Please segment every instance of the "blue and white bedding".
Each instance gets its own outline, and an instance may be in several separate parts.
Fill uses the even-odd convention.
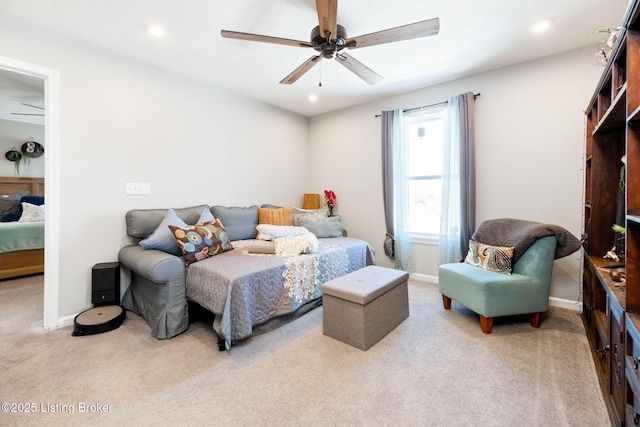
[[[251,336],[255,327],[271,319],[294,312],[304,305],[321,297],[320,284],[375,263],[374,250],[366,241],[345,237],[332,238],[318,238],[319,246],[314,253],[286,256],[251,252],[247,249],[256,241],[233,242],[234,249],[192,264],[187,268],[186,283],[186,296],[215,314],[214,329],[228,348],[235,342]]]

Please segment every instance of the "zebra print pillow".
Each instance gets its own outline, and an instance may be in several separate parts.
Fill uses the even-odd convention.
[[[512,265],[514,247],[502,247],[487,245],[471,240],[469,242],[469,251],[465,259],[465,262],[477,267],[503,274],[511,274],[513,266]]]

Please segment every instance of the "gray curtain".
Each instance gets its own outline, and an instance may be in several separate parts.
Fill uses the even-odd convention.
[[[385,218],[386,230],[386,234],[384,244],[384,250],[386,255],[392,258],[395,256],[394,241],[394,235],[393,196],[393,161],[392,138],[394,132],[393,123],[394,111],[382,111],[382,163],[383,185],[383,197]]]
[[[444,162],[442,200],[441,230],[439,240],[439,258],[440,264],[458,262],[465,257],[468,250],[468,242],[475,229],[475,173],[474,108],[474,94],[469,92],[451,98],[448,102],[445,119]]]
[[[461,206],[461,231],[460,235],[461,253],[464,258],[468,250],[468,242],[475,230],[476,200],[475,151],[474,123],[475,121],[475,97],[472,91],[458,96],[459,111],[460,139],[460,153],[461,197],[462,201]]]

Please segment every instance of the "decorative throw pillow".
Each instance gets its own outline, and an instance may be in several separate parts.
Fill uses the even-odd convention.
[[[469,250],[465,260],[466,263],[491,271],[503,274],[511,274],[512,270],[512,264],[514,247],[503,247],[487,245],[471,240],[469,242]]]
[[[18,222],[40,222],[45,220],[45,205],[34,205],[26,202],[22,202],[22,214]]]
[[[328,217],[328,209],[314,209],[310,210],[297,208],[293,208],[293,225],[296,226],[302,225],[299,223],[305,219],[320,219]]]
[[[0,194],[0,200],[5,199],[5,200],[10,199],[17,200],[19,201],[22,197],[29,196],[29,191],[21,191],[23,192],[12,194]]]
[[[30,204],[39,206],[44,204],[44,196],[22,196],[19,203],[17,208],[10,213],[5,214],[0,220],[2,222],[8,222],[19,221],[22,215],[23,209],[22,202],[30,203]]]
[[[203,209],[201,214],[199,218],[196,223],[197,224],[203,224],[207,222],[211,222],[215,219],[212,213],[211,212],[210,208],[205,206]]]
[[[337,216],[332,217],[319,217],[315,218],[309,217],[310,218],[303,217],[298,219],[298,225],[307,229],[317,237],[319,238],[326,237],[342,237],[342,228],[341,217]]]
[[[249,207],[235,207],[213,206],[212,211],[214,217],[223,223],[228,235],[230,241],[251,239],[255,239],[257,233],[256,228],[258,224],[258,207],[254,205]]]
[[[233,248],[229,240],[225,229],[219,219],[199,225],[189,226],[184,227],[169,225],[169,228],[181,248],[186,265],[202,260]]]
[[[267,208],[258,208],[259,218],[259,224],[267,224],[283,226],[293,226],[293,207],[286,207],[277,209]]]
[[[20,204],[21,198],[24,196],[28,196],[29,192],[25,191],[20,193],[9,195],[0,195],[0,218],[7,214],[17,211]]]
[[[172,254],[176,256],[182,256],[183,254],[172,233],[168,226],[175,226],[186,227],[187,225],[183,220],[178,217],[173,208],[170,208],[161,222],[154,232],[146,238],[139,242],[140,245],[148,249],[155,249]]]

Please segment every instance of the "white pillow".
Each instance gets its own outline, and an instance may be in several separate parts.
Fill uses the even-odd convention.
[[[39,222],[45,220],[45,205],[34,205],[30,203],[26,202],[21,202],[23,210],[22,214],[18,222]]]

